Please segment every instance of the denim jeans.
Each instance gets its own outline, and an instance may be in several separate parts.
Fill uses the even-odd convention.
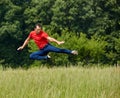
[[[71,54],[72,51],[71,50],[58,48],[50,44],[47,44],[44,48],[39,50],[39,51],[34,52],[31,54],[30,55],[30,59],[34,59],[39,60],[48,59],[47,54],[50,52],[62,53]]]

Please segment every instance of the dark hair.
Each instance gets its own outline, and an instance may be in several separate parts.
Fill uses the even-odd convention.
[[[39,23],[38,22],[35,26],[35,27],[38,26],[42,28],[42,25]]]

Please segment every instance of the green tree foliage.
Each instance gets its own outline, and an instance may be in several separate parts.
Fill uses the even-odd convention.
[[[57,55],[53,53],[51,55],[56,58],[51,61],[53,61],[55,65],[65,64],[68,65],[69,63],[74,64],[79,63],[77,62],[92,63],[102,63],[115,64],[117,65],[120,61],[120,42],[120,28],[120,1],[118,0],[88,0],[90,1],[84,0],[0,0],[0,56],[0,62],[3,63],[10,65],[11,63],[12,67],[14,67],[21,65],[29,65],[29,54],[37,48],[33,45],[32,41],[27,48],[20,52],[16,51],[17,47],[20,46],[28,35],[30,31],[34,29],[34,27],[35,23],[40,22],[45,25],[45,30],[52,36],[58,39],[59,40],[63,40],[63,39],[67,42],[62,46],[60,47],[64,48],[73,49],[76,48],[79,52],[79,56],[75,57],[76,56],[67,56],[69,55],[64,56],[63,54],[57,54]]]
[[[27,50],[23,50],[25,51],[22,53],[18,53],[16,50],[18,46],[19,42],[20,44],[23,39],[22,40],[22,36],[24,39],[22,31],[23,32],[24,32],[23,23],[22,13],[23,9],[22,10],[22,5],[20,6],[18,6],[18,2],[15,6],[15,0],[14,2],[9,0],[1,0],[0,3],[0,12],[2,16],[1,15],[0,22],[1,22],[0,25],[1,26],[0,29],[0,48],[1,46],[0,53],[0,59],[2,59],[5,61],[1,63],[9,64],[7,65],[11,64],[12,67],[17,67],[14,65],[21,65],[21,67],[27,59],[26,58],[26,57],[21,56],[24,55],[22,54],[27,55]],[[22,62],[23,60],[24,62]]]

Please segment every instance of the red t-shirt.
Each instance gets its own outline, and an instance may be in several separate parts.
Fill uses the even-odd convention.
[[[29,35],[29,38],[34,40],[34,41],[38,47],[40,49],[44,48],[48,43],[47,36],[48,38],[48,34],[46,32],[42,31],[41,30],[39,34],[38,35],[35,31],[31,31]]]

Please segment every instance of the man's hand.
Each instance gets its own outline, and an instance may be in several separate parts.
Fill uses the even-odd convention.
[[[21,46],[17,49],[18,51],[23,49],[23,46]]]
[[[62,41],[57,42],[58,45],[64,44],[66,42]]]

